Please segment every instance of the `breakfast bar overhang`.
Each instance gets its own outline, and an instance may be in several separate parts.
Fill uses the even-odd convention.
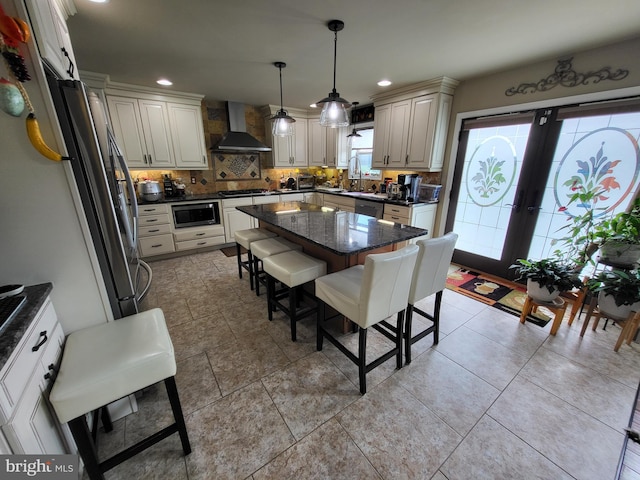
[[[260,227],[274,232],[284,238],[301,245],[306,253],[327,262],[327,272],[330,273],[363,263],[367,254],[391,251],[404,247],[407,241],[428,234],[428,230],[379,219],[365,215],[353,213],[301,202],[285,202],[287,203],[264,204],[235,207],[239,210],[259,220]]]

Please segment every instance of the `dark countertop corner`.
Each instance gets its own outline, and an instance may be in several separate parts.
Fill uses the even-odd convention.
[[[53,288],[52,282],[35,285],[26,287],[20,295],[26,295],[27,299],[25,303],[11,321],[5,325],[0,333],[0,369],[2,369],[8,360],[20,341],[31,325],[37,313],[44,303],[45,300],[49,295]]]

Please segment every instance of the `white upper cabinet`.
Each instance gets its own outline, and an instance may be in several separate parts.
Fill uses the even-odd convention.
[[[207,169],[207,157],[202,120],[202,112],[200,106],[195,106],[169,103],[168,106],[170,128],[172,133],[173,145],[176,167],[188,169]]]
[[[70,79],[79,79],[78,71],[66,22],[67,15],[54,0],[27,0],[26,4],[29,14],[32,18],[31,24],[34,30],[34,34],[40,55],[56,72],[61,78]]]
[[[299,168],[304,168],[308,166],[307,129],[308,127],[307,120],[304,115],[289,111],[288,114],[296,120],[292,127],[294,131],[293,135],[282,137],[274,136],[272,132],[272,123],[270,119],[280,108],[269,104],[262,109],[264,115],[266,144],[272,148],[271,152],[265,156],[267,166],[277,168],[286,168],[290,167]]]
[[[203,170],[208,168],[201,108],[201,96],[194,95],[181,102],[181,97],[161,96],[148,90],[132,91],[116,88],[108,84],[105,90],[111,123],[116,139],[130,167],[136,169],[160,169],[181,168],[195,170]]]
[[[374,146],[372,166],[375,168],[402,168],[406,162],[407,140],[408,136],[411,105],[411,100],[403,100],[379,107],[377,105],[375,110],[374,131]]]
[[[323,166],[337,168],[347,168],[348,161],[347,140],[347,136],[348,132],[346,128],[328,128],[320,125],[319,118],[309,119],[309,166],[321,167]]]
[[[388,168],[435,172],[443,170],[444,152],[454,90],[458,82],[445,76],[373,97],[375,106],[373,164],[373,168]]]

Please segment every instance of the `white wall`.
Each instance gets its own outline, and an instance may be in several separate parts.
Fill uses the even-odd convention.
[[[87,246],[83,232],[86,225],[78,215],[73,197],[73,189],[69,183],[65,165],[45,159],[30,144],[25,127],[26,111],[19,119],[0,111],[0,284],[21,284],[30,285],[48,282],[53,282],[52,300],[66,334],[86,326],[105,322],[111,315],[104,303],[104,286],[94,267],[95,252]],[[32,80],[25,84],[48,142],[56,145],[57,123],[51,123],[52,104],[42,88],[45,83],[40,65],[34,65],[31,59],[35,57],[35,47],[31,39],[30,49],[23,51]],[[27,17],[20,3],[2,0],[2,5],[8,15]]]

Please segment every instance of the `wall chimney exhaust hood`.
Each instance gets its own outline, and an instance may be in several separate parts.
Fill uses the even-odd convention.
[[[212,150],[226,152],[269,152],[273,150],[246,132],[246,123],[244,109],[244,105],[236,102],[227,102],[227,110],[228,126],[229,130]]]

